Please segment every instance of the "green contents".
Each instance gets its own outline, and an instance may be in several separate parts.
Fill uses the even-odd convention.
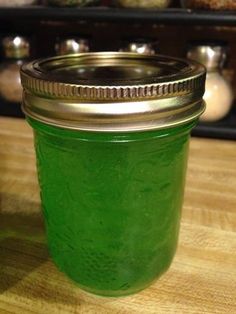
[[[35,131],[35,142],[41,194],[46,225],[50,252],[56,264],[64,272],[84,289],[97,294],[115,296],[130,294],[145,288],[162,274],[169,266],[174,255],[177,244],[184,188],[189,136],[190,131],[194,123],[175,128],[158,131],[153,131],[121,134],[80,132],[61,129],[45,125],[28,118]]]

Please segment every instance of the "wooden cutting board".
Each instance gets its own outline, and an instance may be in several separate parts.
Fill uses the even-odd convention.
[[[138,294],[118,299],[97,297],[86,293],[79,289],[57,270],[48,255],[42,219],[40,211],[39,191],[36,177],[35,160],[31,130],[22,119],[0,118],[0,313],[40,313],[45,314],[74,313],[85,314],[165,313],[198,314],[207,313],[232,314],[236,313],[236,142],[193,138],[190,147],[190,155],[185,200],[178,251],[170,270],[158,281],[154,285]]]

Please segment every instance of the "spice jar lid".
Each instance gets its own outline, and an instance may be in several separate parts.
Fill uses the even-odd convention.
[[[42,122],[64,128],[92,131],[111,132],[126,132],[157,129],[175,126],[196,119],[204,110],[203,98],[205,82],[205,68],[196,62],[157,55],[149,56],[129,53],[102,52],[98,53],[87,53],[42,59],[23,65],[21,72],[21,78],[24,89],[23,98],[23,109],[26,115]]]
[[[130,52],[142,54],[153,55],[157,52],[155,50],[156,42],[148,40],[138,39],[134,40],[131,40],[128,42],[126,44],[123,48],[120,49],[121,52]]]
[[[28,39],[22,36],[7,36],[9,37],[4,37],[2,41],[2,45],[4,50],[5,57],[9,58],[13,58],[18,59],[25,58],[29,57],[30,51],[30,45]]]
[[[55,49],[58,55],[72,54],[88,52],[89,50],[89,43],[87,39],[81,38],[68,38],[62,40],[55,45]]]
[[[225,45],[221,45],[212,43],[206,44],[208,43],[202,43],[204,44],[197,43],[199,44],[192,44],[190,48],[188,49],[187,56],[190,59],[195,60],[203,64],[209,71],[217,69],[223,67],[224,63],[226,59],[226,49]]]

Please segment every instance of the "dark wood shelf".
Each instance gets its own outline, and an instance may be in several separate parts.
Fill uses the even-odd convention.
[[[221,139],[225,139],[236,140],[236,109],[235,104],[233,108],[231,111],[228,115],[228,116],[221,120],[216,122],[208,123],[201,123],[201,122],[193,129],[192,134],[193,136],[204,137],[216,138]]]
[[[40,6],[30,6],[22,8],[0,8],[0,20],[14,20],[18,19],[36,20],[34,19],[43,20],[84,20],[122,23],[120,22],[132,23],[136,22],[149,23],[181,25],[213,25],[236,26],[236,12],[228,12],[220,11],[222,12],[204,11],[195,11],[184,9],[149,10],[116,8],[100,7],[67,8],[56,8]]]

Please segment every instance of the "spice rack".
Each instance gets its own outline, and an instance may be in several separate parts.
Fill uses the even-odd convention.
[[[179,35],[185,36],[185,29],[187,33],[189,27],[202,28],[200,29],[215,27],[230,30],[235,30],[236,26],[236,16],[235,12],[194,11],[185,9],[172,8],[164,10],[147,10],[100,7],[68,8],[55,8],[40,6],[29,6],[22,8],[0,8],[0,31],[2,34],[17,31],[19,25],[23,25],[23,32],[30,34],[31,32],[41,36],[40,43],[44,35],[40,35],[40,28],[46,24],[51,24],[57,27],[63,23],[68,32],[70,33],[68,25],[73,25],[74,31],[77,27],[79,33],[84,26],[82,25],[87,25],[87,34],[95,30],[99,25],[110,24],[119,29],[128,24],[135,27],[140,24],[144,28],[150,28],[145,33],[151,33],[151,24],[158,28],[157,36],[159,36],[159,30],[165,27],[175,28],[173,27],[180,27]],[[213,123],[201,123],[193,130],[193,135],[205,137],[232,139],[236,140],[236,110],[234,107],[228,116],[221,121]],[[21,117],[23,116],[20,109],[19,105],[6,108],[0,103],[0,114]],[[44,54],[43,50],[32,57],[44,56],[54,53],[51,48]],[[110,27],[103,28],[103,33],[110,30]],[[109,40],[106,37],[102,42],[106,44]],[[234,60],[235,65],[234,68],[236,71],[236,60]],[[45,37],[45,43],[47,43],[47,37]],[[234,58],[233,52],[230,58]],[[175,33],[173,36],[179,37]],[[31,30],[30,24],[33,25]],[[110,50],[114,49],[113,45]],[[62,27],[58,32],[62,31]],[[41,32],[45,33],[45,29]],[[107,46],[104,50],[108,50]],[[167,51],[167,54],[172,52]]]
[[[119,8],[97,7],[67,8],[56,8],[40,6],[28,6],[30,7],[18,8],[0,8],[0,20],[23,19],[42,19],[59,20],[57,19],[68,21],[82,19],[89,21],[116,22],[119,23],[123,22],[130,23],[142,22],[143,23],[159,23],[176,25],[179,24],[204,25],[213,25],[236,26],[236,14],[223,11],[219,12],[205,11],[194,11],[187,9],[179,9],[171,8],[164,10],[151,10],[129,9]]]

